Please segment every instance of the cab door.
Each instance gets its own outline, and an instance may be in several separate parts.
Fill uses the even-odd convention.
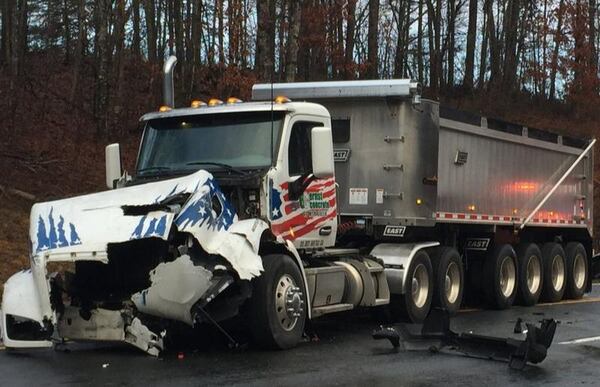
[[[328,119],[306,116],[296,116],[290,122],[290,129],[282,145],[283,151],[282,170],[270,179],[270,217],[272,229],[275,234],[293,242],[296,247],[304,249],[325,247],[334,245],[337,225],[336,196],[335,177],[323,179],[315,178],[312,172],[312,157],[311,134],[312,128],[325,126],[329,124]]]

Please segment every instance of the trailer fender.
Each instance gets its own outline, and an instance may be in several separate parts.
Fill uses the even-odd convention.
[[[382,260],[384,264],[385,272],[391,294],[405,294],[405,286],[408,269],[415,255],[419,250],[439,246],[439,242],[430,241],[432,242],[410,243],[404,243],[400,244],[386,243],[378,244],[371,250],[370,255]]]

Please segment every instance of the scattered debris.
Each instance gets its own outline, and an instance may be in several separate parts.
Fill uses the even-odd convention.
[[[535,364],[542,362],[546,358],[547,352],[553,340],[557,324],[554,319],[544,319],[538,328],[533,324],[526,323],[527,329],[521,331],[527,335],[524,341],[511,338],[502,338],[466,333],[456,333],[450,330],[450,320],[448,311],[436,307],[430,314],[423,324],[421,335],[413,335],[402,325],[397,329],[390,327],[381,327],[372,333],[375,340],[388,339],[395,349],[418,349],[436,352],[445,349],[456,351],[470,357],[507,361],[511,369],[523,369],[528,362]],[[518,319],[517,326],[521,323],[522,319]]]

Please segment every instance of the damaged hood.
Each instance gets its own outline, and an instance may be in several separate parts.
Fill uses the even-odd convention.
[[[106,252],[108,244],[147,238],[158,238],[166,240],[173,225],[180,231],[191,233],[208,253],[221,255],[230,261],[242,279],[248,279],[260,274],[262,265],[254,244],[256,236],[249,233],[263,232],[267,224],[254,224],[248,227],[243,226],[247,221],[238,222],[238,217],[210,173],[201,170],[188,176],[60,200],[36,204],[31,208],[30,223],[30,235],[32,256],[41,255]],[[188,194],[187,200],[181,207],[161,205],[168,202],[176,196]],[[258,219],[251,222],[265,223]]]

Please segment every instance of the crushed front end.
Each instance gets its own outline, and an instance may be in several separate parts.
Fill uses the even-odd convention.
[[[251,292],[250,280],[261,274],[263,267],[258,251],[260,238],[269,225],[259,219],[239,220],[233,207],[211,175],[203,170],[188,176],[63,200],[33,205],[31,213],[30,235],[32,243],[31,269],[14,274],[5,285],[1,312],[2,336],[5,346],[15,348],[48,347],[65,339],[126,342],[156,356],[164,348],[164,339],[171,329],[183,326],[193,326],[206,321],[219,321],[235,316]],[[53,266],[58,266],[59,272],[50,272]]]

